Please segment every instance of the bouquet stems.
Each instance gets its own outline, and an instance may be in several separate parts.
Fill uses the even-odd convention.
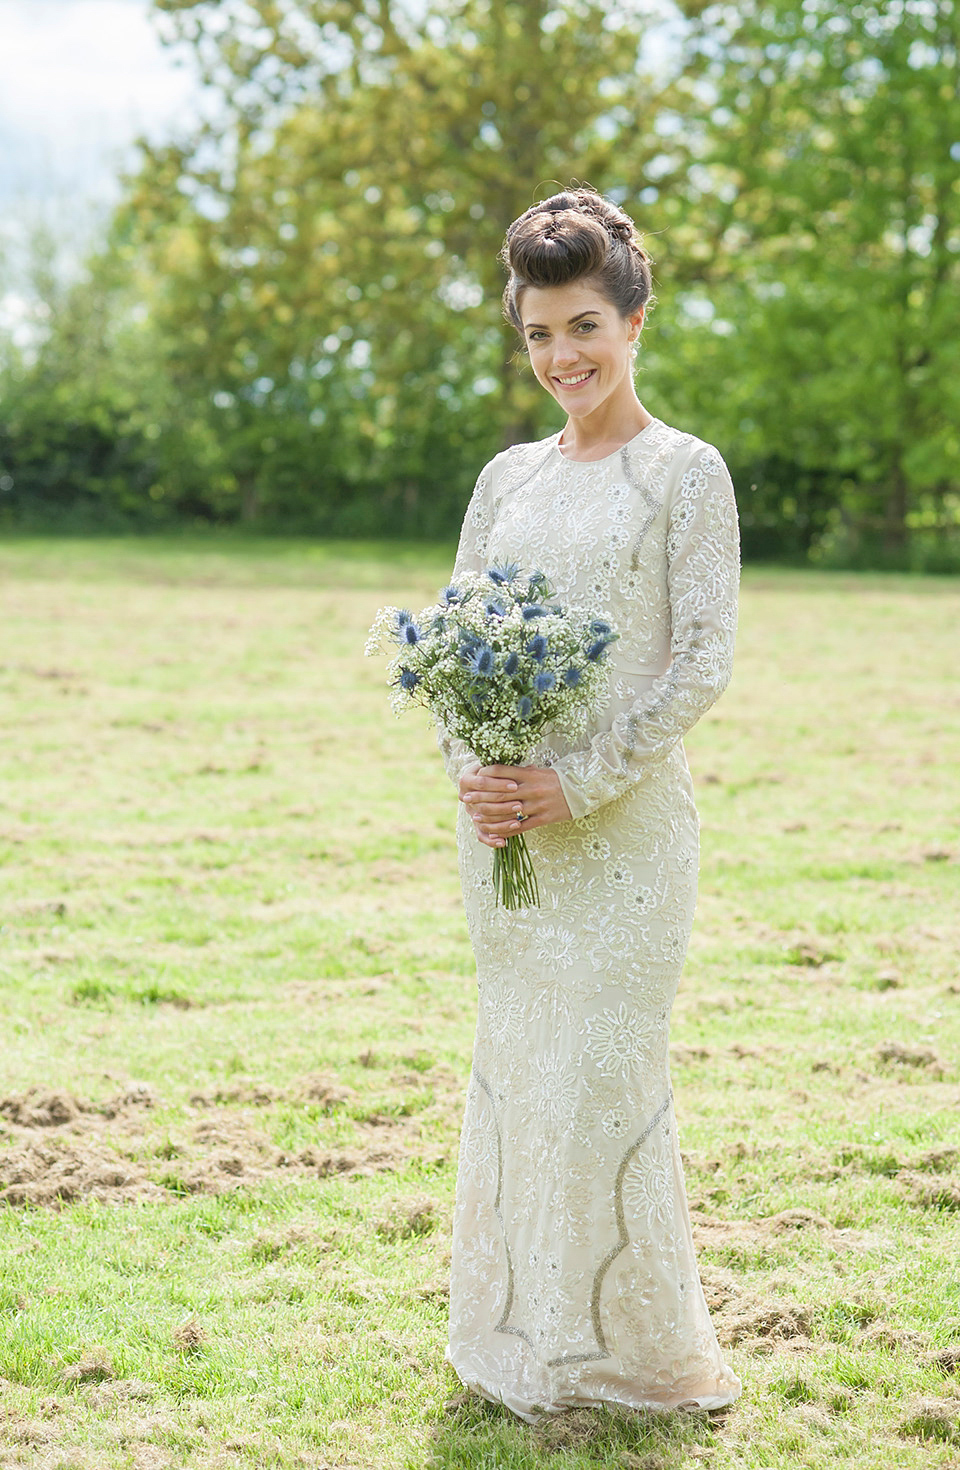
[[[539,906],[539,895],[536,875],[524,833],[508,838],[505,846],[494,850],[493,877],[497,902],[508,910]]]

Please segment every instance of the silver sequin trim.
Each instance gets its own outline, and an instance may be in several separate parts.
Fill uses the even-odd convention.
[[[618,1240],[603,1260],[595,1274],[590,1303],[591,1319],[597,1345],[597,1351],[587,1353],[564,1355],[548,1360],[548,1367],[597,1361],[610,1356],[602,1326],[600,1300],[604,1279],[610,1266],[629,1242],[622,1196],[625,1173],[634,1155],[663,1120],[672,1102],[672,1090],[667,1095],[652,1118],[623,1154],[614,1185],[614,1211],[618,1234]],[[514,1270],[502,1212],[503,1160],[502,1137],[494,1094],[487,1080],[474,1067],[473,1076],[488,1098],[493,1116],[497,1145],[497,1182],[493,1209],[501,1229],[506,1263],[506,1297],[503,1312],[493,1331],[519,1337],[536,1353],[536,1347],[530,1336],[521,1329],[507,1325],[513,1304],[514,1292]]]

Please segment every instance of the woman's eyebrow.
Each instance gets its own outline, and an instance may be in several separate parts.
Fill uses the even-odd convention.
[[[589,309],[577,314],[569,319],[567,324],[571,325],[584,317],[591,315],[599,315],[597,309]],[[548,329],[546,324],[534,323],[532,322],[525,325],[525,331],[532,328],[543,329]]]

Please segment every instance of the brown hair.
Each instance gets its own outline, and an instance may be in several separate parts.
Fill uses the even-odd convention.
[[[509,226],[500,256],[509,276],[503,295],[504,316],[523,335],[519,309],[520,299],[526,287],[552,287],[589,277],[624,318],[655,300],[652,294],[651,259],[645,250],[634,223],[626,213],[589,186],[579,186],[553,196],[531,207]]]

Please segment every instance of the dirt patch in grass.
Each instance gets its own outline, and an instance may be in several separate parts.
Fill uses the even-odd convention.
[[[0,1115],[16,1127],[29,1130],[58,1128],[79,1124],[87,1128],[98,1118],[112,1120],[131,1109],[150,1108],[156,1104],[156,1097],[146,1083],[133,1083],[123,1091],[99,1103],[93,1103],[61,1090],[33,1087],[20,1094],[12,1094],[0,1100]]]
[[[879,1321],[870,1324],[859,1336],[859,1342],[868,1345],[880,1346],[892,1351],[903,1351],[914,1354],[926,1346],[927,1340],[922,1333],[909,1329],[895,1327],[885,1322]]]
[[[722,1220],[695,1210],[691,1212],[695,1238],[698,1248],[717,1248],[731,1243],[758,1244],[765,1243],[775,1237],[810,1231],[833,1242],[849,1240],[849,1233],[837,1229],[830,1221],[810,1210],[797,1208],[783,1211],[772,1216],[751,1220]]]
[[[207,1333],[198,1319],[194,1315],[177,1326],[173,1333],[173,1342],[178,1351],[184,1354],[190,1354],[198,1352],[207,1340]]]
[[[392,1201],[386,1213],[374,1222],[374,1232],[383,1239],[393,1241],[407,1239],[432,1233],[441,1223],[440,1209],[437,1201],[425,1195],[417,1195],[412,1197]]]
[[[76,1362],[65,1367],[61,1375],[64,1382],[70,1384],[93,1382],[100,1383],[115,1377],[114,1365],[110,1355],[105,1349],[97,1347],[89,1350]]]
[[[116,1153],[97,1144],[75,1144],[60,1137],[0,1152],[0,1204],[57,1207],[81,1199],[92,1199],[104,1202],[163,1198],[164,1191],[149,1180],[143,1167],[136,1162],[118,1157]]]
[[[943,1077],[944,1069],[942,1061],[938,1054],[932,1047],[923,1045],[908,1045],[895,1040],[887,1040],[877,1046],[875,1054],[879,1063],[886,1067],[926,1071],[929,1076]]]
[[[354,1100],[352,1091],[329,1078],[309,1076],[286,1091],[248,1078],[192,1100],[194,1109],[202,1108],[201,1116],[188,1133],[175,1139],[158,1133],[150,1112],[157,1100],[146,1085],[136,1084],[96,1105],[64,1091],[36,1088],[0,1100],[0,1115],[5,1119],[12,1146],[0,1150],[0,1204],[57,1207],[82,1199],[121,1203],[138,1199],[167,1200],[197,1194],[218,1194],[290,1176],[368,1175],[398,1170],[417,1152],[418,1127],[414,1119],[381,1115],[352,1123],[356,1140],[348,1147],[323,1145],[322,1124],[318,1125],[318,1142],[297,1150],[282,1150],[239,1106],[265,1108],[286,1098],[319,1103],[325,1113]]]
[[[924,1209],[960,1210],[960,1178],[953,1176],[934,1176],[902,1169],[897,1176],[897,1181],[905,1189],[909,1202]]]
[[[913,1438],[926,1442],[930,1441],[955,1445],[960,1445],[960,1397],[942,1398],[924,1395],[909,1402],[898,1425],[898,1433],[905,1438]]]
[[[799,1303],[779,1301],[773,1298],[751,1297],[728,1303],[717,1315],[717,1330],[720,1341],[726,1345],[734,1346],[741,1345],[758,1352],[772,1351],[777,1346],[806,1351],[811,1348],[810,1329],[812,1322],[812,1309]]]
[[[725,1306],[737,1296],[739,1290],[737,1281],[733,1273],[723,1268],[706,1263],[702,1263],[699,1268],[700,1279],[708,1307],[714,1313]]]

